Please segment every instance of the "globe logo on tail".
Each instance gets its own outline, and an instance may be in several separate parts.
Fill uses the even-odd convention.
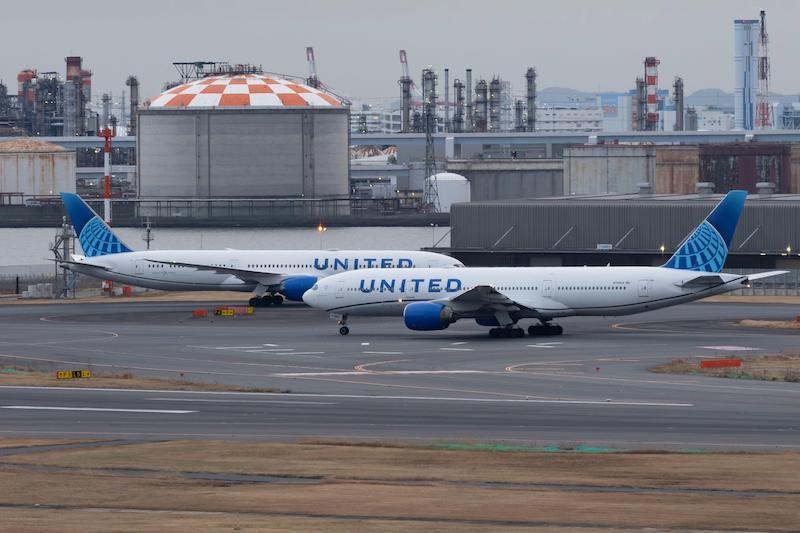
[[[728,252],[726,244],[717,230],[708,221],[704,221],[690,236],[664,266],[677,269],[711,272],[721,272]]]

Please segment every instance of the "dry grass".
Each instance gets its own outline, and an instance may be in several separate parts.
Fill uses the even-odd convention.
[[[800,321],[796,320],[775,321],[745,319],[736,323],[739,325],[747,327],[773,329],[800,329]]]
[[[69,506],[75,510],[3,509],[4,527],[16,530],[56,529],[70,531],[230,529],[297,530],[469,531],[506,530],[514,526],[613,528],[659,528],[792,530],[800,520],[800,479],[797,475],[800,454],[582,454],[500,453],[393,447],[179,441],[110,447],[72,449],[7,457],[0,462],[0,504]],[[619,487],[776,491],[774,495],[744,495],[713,491],[689,493],[603,492],[588,490],[576,492],[545,486],[493,486],[493,482],[573,484]],[[314,476],[322,478],[312,483],[242,483],[188,479],[177,472],[184,470]],[[64,465],[77,470],[50,474],[31,470],[19,463]],[[101,468],[112,466],[154,470],[145,476],[119,476]],[[126,509],[134,512],[110,513],[102,509]]]
[[[61,380],[56,378],[55,371],[47,372],[32,369],[7,366],[2,366],[0,370],[12,368],[13,372],[0,371],[0,386],[42,386],[76,388],[111,388],[145,390],[185,390],[208,391],[249,392],[290,393],[290,391],[282,389],[247,387],[232,385],[203,383],[184,380],[149,378],[137,377],[130,373],[104,375],[100,374],[88,379],[79,379]]]
[[[772,381],[800,382],[800,353],[795,354],[779,354],[743,357],[741,367],[735,368],[699,368],[699,363],[685,359],[678,359],[650,368],[650,372],[676,374],[694,374],[712,377],[765,380]]]

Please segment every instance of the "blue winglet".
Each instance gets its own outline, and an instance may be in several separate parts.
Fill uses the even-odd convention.
[[[113,233],[107,224],[76,194],[62,192],[60,195],[85,255],[89,257],[132,251]]]
[[[747,195],[746,191],[736,190],[728,193],[709,215],[683,242],[675,253],[663,266],[669,268],[709,272],[720,272],[724,265]]]

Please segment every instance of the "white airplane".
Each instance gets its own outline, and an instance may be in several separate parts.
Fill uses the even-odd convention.
[[[85,255],[74,255],[68,260],[61,261],[62,266],[70,270],[105,280],[154,289],[188,291],[209,290],[254,292],[249,305],[260,306],[283,303],[284,298],[302,302],[302,295],[321,278],[348,270],[381,269],[395,269],[417,267],[433,267],[450,268],[464,266],[458,260],[441,254],[419,251],[373,250],[347,251],[283,250],[185,250],[133,251],[120,240],[94,211],[77,195],[70,193],[60,193]]]
[[[634,314],[688,302],[738,289],[752,281],[782,274],[787,271],[775,271],[746,275],[721,273],[747,193],[733,190],[720,202],[706,219],[682,243],[675,254],[661,267],[506,267],[446,269],[417,268],[400,271],[363,271],[343,273],[320,280],[302,297],[308,305],[328,311],[339,322],[341,335],[348,335],[347,317],[359,315],[380,316],[403,316],[406,328],[419,331],[443,330],[458,319],[474,319],[479,325],[491,327],[491,337],[522,337],[525,331],[516,325],[521,319],[536,319],[539,323],[528,328],[529,335],[561,335],[563,328],[550,322],[556,318],[574,316],[610,316]]]

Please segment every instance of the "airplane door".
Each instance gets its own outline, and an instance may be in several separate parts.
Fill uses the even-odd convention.
[[[344,298],[344,281],[337,281],[336,284],[335,293],[335,297],[336,299],[340,299]]]
[[[638,296],[644,298],[649,297],[649,289],[648,280],[639,280],[638,285]]]
[[[542,295],[545,297],[551,297],[552,295],[552,280],[544,280],[542,283]]]

